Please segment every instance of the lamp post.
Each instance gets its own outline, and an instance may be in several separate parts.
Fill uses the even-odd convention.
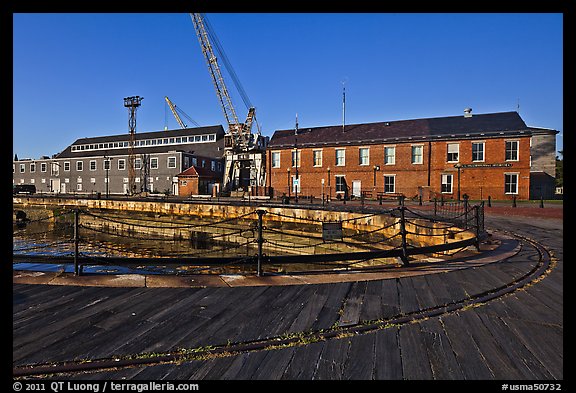
[[[289,200],[291,196],[291,188],[290,170],[291,172],[290,168],[287,168],[287,177],[288,195]]]
[[[376,194],[376,180],[377,182],[376,172],[380,170],[380,167],[376,165],[374,165],[373,168],[374,173],[373,178],[374,198]]]
[[[453,166],[456,168],[457,168],[457,200],[460,201],[460,187],[461,171],[462,165],[459,163],[458,163]]]
[[[109,175],[110,165],[112,158],[107,156],[104,156],[104,168],[106,171],[106,197],[108,200],[109,196]]]
[[[332,201],[331,200],[331,179],[330,174],[331,170],[329,166],[327,169],[328,181],[328,202]]]

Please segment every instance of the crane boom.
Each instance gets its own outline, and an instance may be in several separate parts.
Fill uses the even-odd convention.
[[[228,124],[238,124],[239,122],[229,94],[227,89],[215,55],[204,24],[202,15],[199,13],[190,13],[192,20],[200,45],[208,66],[216,92]]]
[[[187,127],[185,123],[184,124],[177,112],[175,106],[169,99],[166,95],[165,97],[165,100],[169,106],[175,118],[179,124],[183,129]]]
[[[259,133],[255,138],[251,131],[252,125],[255,118],[255,108],[250,105],[245,123],[240,123],[224,80],[212,45],[209,38],[211,34],[215,41],[217,50],[223,57],[228,68],[226,57],[213,33],[206,28],[203,15],[199,13],[190,13],[191,19],[199,41],[219,101],[228,125],[228,131],[224,137],[225,159],[225,166],[223,184],[225,191],[251,185],[264,186],[265,182],[265,155],[263,139]],[[233,79],[237,84],[237,78]]]

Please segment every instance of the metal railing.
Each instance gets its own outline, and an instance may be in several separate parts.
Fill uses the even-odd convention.
[[[242,266],[254,266],[258,276],[264,274],[264,266],[305,264],[310,265],[325,265],[336,269],[347,268],[372,259],[397,258],[404,267],[410,265],[410,257],[427,254],[444,253],[474,245],[479,251],[480,243],[485,237],[483,203],[471,206],[466,202],[429,206],[425,209],[409,208],[403,205],[389,209],[357,210],[357,214],[345,219],[319,221],[308,216],[282,213],[266,207],[258,207],[246,213],[214,221],[199,218],[197,222],[192,223],[174,219],[116,215],[76,208],[64,211],[49,219],[58,224],[44,231],[33,231],[33,224],[47,219],[21,221],[15,226],[13,258],[15,262],[26,262],[59,264],[64,263],[73,264],[76,276],[82,274],[84,265],[121,266],[189,266],[187,273]],[[340,238],[326,240],[322,235],[322,222],[339,222],[343,230]],[[153,250],[146,245],[144,253],[137,242],[143,242],[147,245],[169,244],[169,249]],[[45,240],[34,243],[26,241],[48,233],[54,234],[52,243]],[[115,241],[101,241],[99,237],[115,238]]]

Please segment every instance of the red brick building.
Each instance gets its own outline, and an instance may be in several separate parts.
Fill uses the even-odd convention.
[[[215,195],[220,189],[222,181],[222,165],[221,160],[216,160],[205,157],[197,157],[197,164],[190,167],[176,176],[178,180],[178,196],[211,195]]]
[[[547,162],[555,157],[555,130],[527,126],[517,112],[472,115],[468,109],[463,116],[446,117],[321,127],[299,129],[296,136],[294,129],[276,131],[268,144],[267,181],[275,195],[327,197],[331,199],[364,195],[375,198],[379,195],[402,195],[410,197],[457,199],[465,194],[474,199],[511,199],[514,195],[519,199],[529,199],[531,192],[531,175],[540,171],[532,166],[532,162]],[[546,181],[554,180],[555,172],[548,165]],[[541,185],[537,188],[541,191],[550,185]]]

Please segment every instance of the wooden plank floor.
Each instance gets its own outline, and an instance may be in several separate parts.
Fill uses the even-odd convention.
[[[362,321],[381,319],[449,303],[501,286],[529,271],[537,262],[533,248],[525,246],[517,255],[504,262],[458,271],[398,279],[310,285],[226,288],[113,288],[15,284],[13,315],[13,365],[18,366],[39,363],[103,358],[245,342],[291,334],[352,325]],[[538,223],[519,222],[513,229],[545,240],[559,261],[548,276],[526,288],[479,306],[440,316],[365,333],[280,349],[257,351],[199,361],[125,368],[117,370],[60,375],[55,378],[102,379],[391,379],[563,379],[563,304],[562,227],[537,227]],[[496,226],[505,224],[494,219],[491,224]]]

